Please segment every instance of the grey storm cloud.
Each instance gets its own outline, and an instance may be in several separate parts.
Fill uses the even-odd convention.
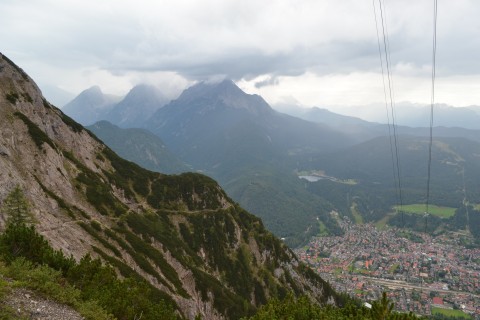
[[[270,77],[262,81],[258,81],[254,84],[256,88],[261,88],[265,86],[276,85],[280,82],[279,81],[278,78],[274,77]]]
[[[55,71],[58,76],[68,78],[76,72],[85,77],[89,76],[88,70],[103,70],[115,76],[137,73],[172,72],[192,81],[222,76],[237,80],[253,80],[260,76],[267,76],[254,82],[257,89],[277,84],[281,76],[296,77],[307,73],[322,76],[334,74],[379,73],[380,67],[372,1],[292,0],[258,2],[253,0],[238,1],[230,0],[163,0],[114,1],[72,0],[67,1],[45,0],[19,1],[5,0],[0,2],[0,51],[40,75]],[[480,25],[480,3],[475,0],[443,1],[439,0],[437,68],[439,76],[480,75],[480,39],[477,35]],[[431,62],[432,38],[432,6],[430,1],[400,0],[386,2],[390,54],[393,71],[403,73],[413,77],[426,76]]]
[[[86,61],[97,64],[106,69],[173,70],[193,77],[221,73],[236,78],[267,73],[295,74],[306,69],[330,65],[348,68],[351,60],[360,53],[365,53],[363,63],[354,65],[358,69],[368,69],[377,64],[376,39],[373,35],[374,22],[370,4],[358,11],[359,5],[351,1],[346,1],[351,7],[352,11],[345,10],[345,6],[328,1],[322,1],[326,6],[313,6],[311,1],[288,2],[284,4],[274,1],[267,6],[248,4],[244,6],[234,5],[232,1],[225,1],[228,5],[222,5],[217,1],[207,1],[202,5],[192,1],[177,10],[174,2],[167,1],[164,6],[153,6],[153,2],[141,1],[116,9],[117,3],[107,1],[105,5],[94,5],[88,1],[80,2],[74,1],[65,6],[55,5],[54,1],[37,1],[31,3],[7,1],[0,7],[4,14],[2,38],[7,48],[11,45],[13,51],[28,50],[44,59],[67,60],[71,57],[71,62]],[[390,42],[393,58],[421,65],[429,62],[428,51],[430,47],[429,35],[425,27],[430,25],[426,22],[412,20],[412,27],[404,21],[397,22],[396,14],[408,15],[408,9],[419,10],[416,6],[402,6],[393,2],[389,18],[392,23]],[[478,47],[478,42],[467,37],[473,33],[467,31],[465,37],[460,33],[445,39],[458,45],[443,44],[447,58],[457,52],[463,59],[450,59],[452,68],[459,65],[458,61],[470,60],[474,55],[470,53]],[[301,24],[303,17],[294,17],[296,7],[303,3],[306,10],[296,12],[311,16],[311,23]],[[412,19],[421,18],[429,21],[428,6],[421,6],[425,13],[412,12]],[[464,52],[454,50],[462,47],[460,40],[468,46]],[[323,10],[316,13],[307,11],[309,5],[314,9]],[[329,11],[341,13],[332,20]],[[30,26],[30,32],[19,33]],[[409,4],[413,1],[397,1]],[[277,14],[277,20],[269,14]],[[440,11],[445,10],[440,2]],[[157,21],[155,11],[159,9]],[[173,17],[167,17],[170,10]],[[440,47],[443,38],[439,36]],[[460,25],[466,21],[456,21]],[[445,13],[440,19],[448,17]],[[196,9],[204,13],[195,13]],[[451,65],[447,59],[445,65]]]
[[[309,70],[319,74],[326,74],[334,72],[346,72],[360,70],[367,70],[378,67],[378,52],[374,43],[364,41],[357,43],[340,42],[328,44],[323,44],[310,48],[301,47],[293,49],[290,53],[277,52],[273,53],[264,53],[257,50],[240,50],[236,51],[226,50],[219,55],[205,56],[193,54],[185,55],[180,53],[173,57],[162,57],[159,51],[155,51],[150,54],[146,54],[149,58],[139,63],[137,58],[126,56],[124,61],[118,60],[103,66],[107,69],[112,70],[175,71],[191,79],[197,80],[207,78],[212,75],[222,74],[234,80],[244,79],[251,79],[264,74],[291,76],[300,75]]]

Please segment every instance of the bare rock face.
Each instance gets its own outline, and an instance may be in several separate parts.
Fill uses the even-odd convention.
[[[262,222],[233,203],[215,181],[199,174],[189,173],[173,176],[150,172],[120,158],[94,136],[45,100],[37,86],[20,68],[0,54],[0,205],[9,192],[18,185],[22,188],[32,207],[37,229],[53,247],[78,260],[87,253],[113,264],[119,271],[129,269],[146,279],[150,284],[170,297],[179,313],[191,319],[200,314],[205,319],[239,318],[253,311],[268,299],[293,290],[299,294],[308,294],[314,301],[335,303],[337,298],[329,286],[309,269],[300,265],[292,252],[263,227]],[[0,229],[6,220],[0,213]]]
[[[43,99],[39,90],[32,80],[5,61],[1,59],[0,85],[1,89],[0,102],[0,165],[2,169],[0,175],[0,199],[4,198],[16,185],[20,185],[33,205],[33,212],[38,223],[37,230],[48,238],[55,249],[60,249],[68,255],[72,254],[75,258],[79,258],[89,251],[90,245],[89,238],[81,228],[71,220],[59,206],[58,202],[47,195],[40,185],[39,181],[50,190],[55,190],[55,194],[60,198],[69,199],[70,203],[79,207],[94,216],[98,215],[82,200],[72,183],[75,172],[68,172],[68,166],[65,162],[65,156],[59,151],[58,146],[64,146],[64,150],[71,150],[78,158],[86,160],[84,164],[95,169],[93,162],[87,160],[94,157],[95,148],[100,148],[100,144],[90,137],[86,131],[75,132],[62,121],[59,110],[51,106]],[[42,142],[41,147],[36,145],[34,134],[27,124],[14,114],[19,113],[24,115],[45,134],[52,139],[52,144]]]
[[[0,156],[4,156],[9,157],[10,155],[10,154],[7,148],[1,145],[0,146]]]

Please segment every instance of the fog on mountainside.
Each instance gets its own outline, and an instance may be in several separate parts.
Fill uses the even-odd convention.
[[[386,108],[384,104],[374,104],[361,106],[327,107],[306,107],[296,104],[280,104],[274,106],[274,108],[286,113],[306,120],[323,123],[333,122],[334,125],[340,122],[344,124],[356,125],[363,122],[364,126],[368,122],[372,124],[383,124],[392,123],[391,115],[387,117]],[[462,107],[455,107],[443,104],[435,104],[434,109],[434,127],[456,127],[476,130],[480,130],[480,107],[476,106]],[[415,127],[429,127],[431,106],[406,102],[399,102],[395,104],[395,115],[396,125],[400,126]],[[342,115],[330,111],[340,109]],[[348,114],[355,115],[350,117]]]
[[[143,84],[133,87],[123,99],[112,107],[110,111],[104,116],[104,119],[97,119],[100,120],[106,120],[123,128],[136,128],[143,127],[145,122],[153,115],[153,113],[168,103],[168,99],[155,87],[150,85]]]
[[[76,97],[62,108],[62,111],[83,125],[90,125],[101,119],[105,118],[108,113],[121,98],[119,97],[104,94],[99,86],[94,86],[83,91]]]
[[[64,106],[75,98],[75,94],[72,93],[61,89],[55,86],[49,85],[43,85],[42,87],[41,85],[42,93],[51,103],[60,108]]]
[[[141,84],[132,88],[125,97],[121,97],[105,94],[101,91],[100,87],[95,86],[83,91],[74,99],[62,108],[65,113],[84,125],[91,125],[98,121],[105,120],[124,128],[135,128],[142,127],[146,120],[157,110],[166,104],[168,100],[158,89],[151,85]]]

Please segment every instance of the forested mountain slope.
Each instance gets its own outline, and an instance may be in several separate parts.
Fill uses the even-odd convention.
[[[264,228],[261,221],[244,210],[231,200],[213,179],[199,174],[189,173],[173,176],[150,172],[120,158],[93,135],[46,101],[33,81],[18,66],[0,54],[0,202],[16,187],[20,186],[31,203],[37,229],[55,249],[59,249],[78,260],[88,253],[109,263],[121,274],[138,274],[171,301],[182,316],[192,319],[198,314],[207,319],[236,318],[249,314],[272,297],[283,297],[290,291],[297,295],[305,294],[318,303],[338,303],[338,297],[323,280],[301,264],[288,248]]]
[[[168,149],[159,137],[144,129],[132,128],[123,129],[107,121],[100,121],[86,128],[91,131],[115,152],[123,158],[133,162],[148,170],[170,174],[192,171]]]

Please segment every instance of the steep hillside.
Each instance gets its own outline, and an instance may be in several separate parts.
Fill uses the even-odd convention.
[[[134,128],[123,129],[106,121],[100,121],[86,128],[91,131],[107,145],[120,156],[125,159],[133,162],[148,170],[170,174],[190,171],[188,167],[173,154],[170,152],[161,139],[147,130]]]
[[[87,253],[100,257],[125,275],[139,274],[167,298],[184,317],[192,319],[199,314],[207,319],[236,318],[249,314],[271,297],[284,297],[290,290],[295,294],[306,294],[314,300],[322,303],[338,301],[335,294],[323,280],[301,264],[287,247],[264,228],[261,221],[232,202],[214,180],[198,174],[189,173],[173,176],[150,172],[120,158],[93,135],[43,99],[38,88],[24,72],[5,57],[0,55],[0,168],[0,202],[18,184],[32,204],[37,230],[46,237],[53,247],[78,260]]]

